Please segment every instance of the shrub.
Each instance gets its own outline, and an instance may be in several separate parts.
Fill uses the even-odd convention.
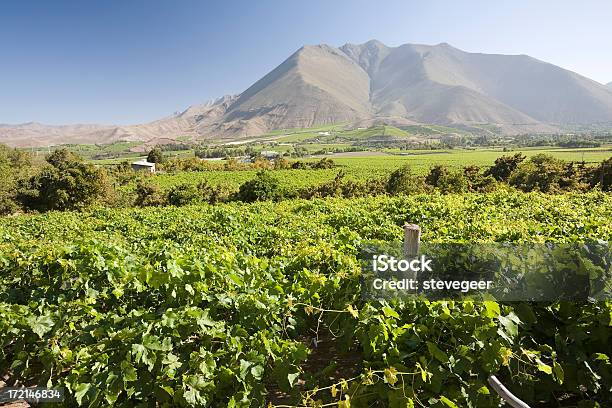
[[[114,193],[105,170],[97,168],[90,164],[83,163],[79,157],[66,149],[60,149],[48,156],[46,161],[51,165],[45,167],[37,174],[29,178],[22,186],[19,193],[19,199],[26,208],[42,211],[55,210],[77,210],[86,208],[98,202],[110,202],[114,197]]]
[[[384,194],[386,182],[384,179],[372,179],[364,181],[357,181],[353,179],[347,178],[344,172],[340,170],[333,180],[319,185],[313,188],[304,189],[299,192],[299,196],[303,198],[340,197],[347,198],[369,196],[373,195]]]
[[[283,169],[287,169],[291,168],[291,166],[289,162],[286,158],[282,157],[280,157],[276,159],[275,158],[273,168],[276,170]]]
[[[440,165],[436,165],[430,169],[430,171],[425,179],[425,183],[437,189],[443,193],[458,193],[467,191],[468,185],[467,181],[462,172],[458,171],[450,171],[446,166]]]
[[[304,162],[297,160],[299,161],[295,161],[291,166],[292,169],[306,169],[309,167]]]
[[[259,171],[254,179],[252,179],[242,184],[239,189],[237,196],[238,200],[246,202],[252,202],[266,200],[276,200],[282,198],[282,194],[280,184],[278,180],[265,171]]]
[[[32,170],[31,163],[31,158],[29,153],[15,149],[11,149],[4,145],[0,144],[0,215],[12,214],[20,209],[17,194],[17,190],[18,186],[24,179],[28,177]]]
[[[427,187],[424,182],[422,177],[419,177],[412,174],[412,171],[409,165],[405,165],[392,172],[387,181],[386,186],[386,191],[390,194],[409,194],[420,193],[426,191]]]
[[[519,164],[525,160],[525,156],[520,153],[516,153],[515,155],[511,156],[501,156],[495,160],[495,164],[486,171],[484,175],[487,176],[492,176],[495,180],[500,181],[507,181],[519,165]]]
[[[335,162],[331,159],[326,157],[321,159],[317,162],[311,164],[310,167],[317,170],[322,169],[330,169],[335,167]]]
[[[590,183],[593,187],[598,185],[604,191],[612,191],[612,157],[611,157],[603,161],[602,161],[598,167],[596,167],[590,178]]]
[[[266,169],[271,169],[272,165],[270,161],[264,157],[262,156],[257,156],[251,165],[252,168],[257,169],[263,170]]]
[[[196,203],[202,199],[199,193],[198,189],[195,185],[187,183],[183,183],[172,187],[167,194],[167,200],[168,204],[175,206],[182,206]]]
[[[463,168],[463,175],[466,181],[467,185],[467,190],[471,192],[489,192],[495,190],[497,187],[497,182],[493,176],[489,175],[484,175],[481,171],[480,167],[471,165],[473,166],[467,166]]]
[[[147,157],[147,161],[153,163],[162,163],[164,160],[163,154],[160,148],[154,148],[149,152]]]
[[[582,181],[582,176],[572,163],[567,163],[561,160],[545,154],[538,154],[521,163],[513,173],[509,180],[509,184],[525,192],[534,191],[539,191],[547,193],[554,193],[573,190],[582,190],[587,187]]]
[[[205,180],[198,184],[197,188],[200,196],[203,201],[213,204],[220,202],[228,201],[232,193],[230,190],[220,185],[212,186]]]
[[[156,184],[148,180],[142,180],[138,182],[135,190],[136,194],[136,198],[135,205],[140,207],[159,206],[163,206],[165,203],[165,199],[160,187]]]

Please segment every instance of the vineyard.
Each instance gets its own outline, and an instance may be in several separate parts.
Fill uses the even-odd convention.
[[[341,157],[331,156],[337,167],[332,169],[316,170],[276,170],[275,174],[284,186],[290,189],[296,189],[314,186],[321,183],[333,180],[340,169],[348,176],[357,180],[363,180],[376,177],[388,177],[391,172],[404,165],[410,165],[416,174],[426,174],[433,165],[444,165],[455,170],[467,165],[474,165],[486,167],[492,165],[496,159],[504,155],[512,154],[499,149],[483,150],[449,150],[412,151],[402,155],[393,154],[385,155],[374,152],[369,156]],[[216,170],[201,172],[169,172],[156,175],[154,180],[165,188],[184,183],[195,184],[204,180],[214,185],[221,184],[236,188],[242,183],[250,179],[256,174],[257,170],[230,171]],[[579,162],[583,160],[589,165],[594,165],[612,156],[612,151],[609,147],[593,149],[524,149],[519,151],[528,157],[543,153],[562,160]],[[320,159],[304,159],[313,162]]]
[[[492,373],[531,407],[611,407],[612,399],[612,302],[503,303],[412,300],[375,301],[363,299],[359,251],[367,240],[401,240],[405,222],[420,224],[425,242],[577,242],[612,239],[612,195],[600,192],[554,195],[500,190],[488,193],[381,196],[355,199],[322,199],[138,209],[105,209],[0,218],[0,375],[6,383],[66,388],[66,400],[61,406],[182,407],[499,407],[503,403],[486,381]]]

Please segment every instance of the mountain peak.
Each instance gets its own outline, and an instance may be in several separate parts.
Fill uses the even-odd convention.
[[[180,113],[146,124],[130,126],[79,125],[51,127],[33,123],[16,126],[0,126],[0,140],[16,145],[106,142],[118,140],[145,140],[188,135],[194,139],[219,138],[246,138],[264,134],[272,130],[309,127],[335,123],[358,123],[362,121],[383,120],[398,124],[421,123],[455,125],[494,124],[507,133],[525,133],[558,131],[557,124],[579,124],[612,123],[612,83],[603,85],[556,66],[525,56],[465,52],[444,42],[435,45],[407,44],[390,47],[374,39],[361,44],[348,43],[338,48],[327,44],[305,45],[239,95],[229,96],[191,107]]]

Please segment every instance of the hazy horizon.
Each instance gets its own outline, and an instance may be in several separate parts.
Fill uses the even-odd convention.
[[[256,3],[238,2],[231,9],[222,3],[178,2],[102,2],[80,3],[60,1],[5,4],[0,20],[0,43],[4,52],[0,84],[0,123],[38,122],[48,124],[92,123],[127,124],[147,122],[220,96],[241,92],[276,66],[303,45],[324,43],[335,46],[377,39],[390,47],[408,43],[435,44],[445,42],[464,51],[500,54],[525,54],[573,71],[604,84],[612,81],[612,51],[606,43],[612,36],[612,29],[606,20],[612,5],[605,2],[590,2],[588,7],[569,2],[544,1],[532,4],[527,1],[502,4],[479,1],[459,4],[446,1],[429,4],[410,4],[398,1],[371,3],[361,1],[315,2],[291,4],[269,1]]]

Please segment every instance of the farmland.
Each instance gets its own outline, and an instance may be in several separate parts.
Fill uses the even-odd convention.
[[[486,381],[493,374],[531,406],[600,407],[611,405],[612,363],[612,304],[611,300],[527,302],[428,300],[420,298],[376,298],[367,295],[361,254],[374,242],[392,245],[402,239],[404,223],[416,223],[423,229],[422,243],[597,243],[605,248],[612,235],[612,174],[609,167],[610,147],[580,149],[532,148],[510,151],[499,149],[374,150],[275,160],[257,157],[250,162],[165,157],[158,174],[137,173],[128,166],[97,166],[66,149],[56,150],[42,162],[31,162],[29,153],[3,148],[0,168],[13,184],[3,190],[5,216],[0,219],[0,376],[7,385],[59,387],[67,392],[62,406],[259,407],[499,407],[500,399]],[[596,273],[594,265],[566,256],[568,269]],[[599,270],[609,288],[609,250],[607,268]],[[584,161],[584,166],[557,159]]]
[[[311,186],[332,180],[341,169],[347,176],[360,180],[376,177],[387,177],[391,172],[404,165],[410,165],[415,174],[424,174],[433,166],[439,164],[455,169],[468,165],[491,166],[498,157],[520,152],[529,157],[543,153],[568,161],[584,161],[590,164],[595,164],[612,156],[611,146],[595,149],[591,148],[585,149],[551,149],[533,148],[507,152],[500,149],[496,150],[465,150],[459,149],[453,150],[409,151],[405,155],[393,154],[373,154],[360,156],[356,153],[351,157],[330,155],[337,167],[333,169],[321,170],[280,170],[274,172],[287,188],[293,189]],[[162,173],[153,177],[161,186],[166,187],[184,183],[197,184],[205,179],[213,184],[222,184],[235,187],[254,176],[256,170],[240,171],[224,171]],[[319,159],[313,158],[304,161],[315,161]]]
[[[358,251],[365,240],[401,240],[403,223],[414,222],[423,228],[423,242],[569,242],[612,238],[612,196],[602,193],[552,195],[499,191],[487,194],[421,195],[357,199],[289,200],[278,203],[204,205],[147,209],[106,209],[1,218],[0,224],[0,323],[0,371],[10,374],[11,381],[67,387],[67,399],[63,406],[133,406],[153,400],[160,406],[246,406],[376,406],[495,407],[500,401],[485,381],[494,372],[511,390],[529,403],[560,406],[606,406],[610,405],[612,303],[509,304],[414,300],[380,301],[362,299]],[[333,361],[351,361],[351,366],[336,366]],[[316,347],[315,339],[332,339]]]

